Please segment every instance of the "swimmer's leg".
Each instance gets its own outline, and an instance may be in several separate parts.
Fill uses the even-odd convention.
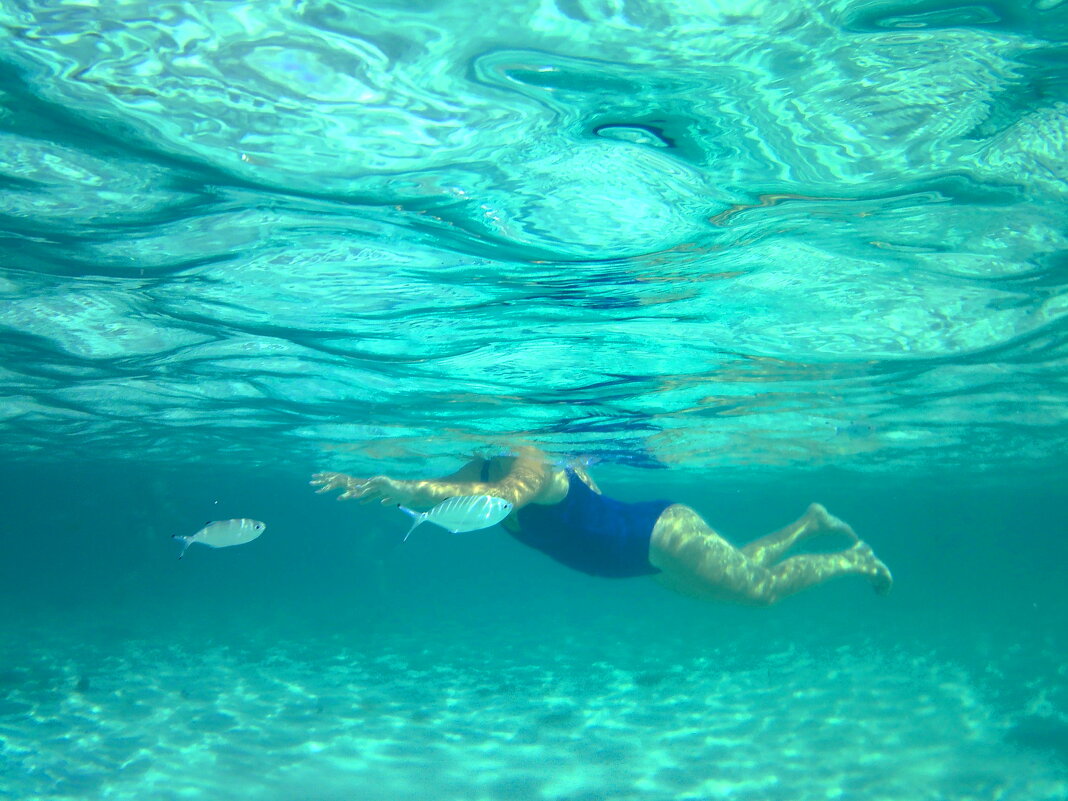
[[[770,604],[782,598],[835,577],[845,575],[862,575],[868,578],[877,594],[886,595],[892,587],[892,576],[886,565],[876,558],[870,546],[862,541],[843,551],[825,554],[807,554],[790,557],[770,568],[767,585],[761,589],[762,602]]]
[[[835,577],[845,575],[862,575],[868,577],[879,594],[888,592],[892,581],[889,571],[874,555],[868,545],[859,543],[844,551],[828,554],[809,554],[792,557],[770,567],[756,561],[721,537],[693,510],[681,505],[672,505],[662,514],[654,529],[650,545],[650,562],[662,571],[655,579],[681,593],[707,599],[762,606],[773,604],[782,598]]]
[[[797,543],[814,536],[825,534],[841,534],[855,544],[859,542],[859,538],[849,525],[832,515],[820,504],[811,504],[803,516],[782,529],[748,544],[741,549],[749,558],[766,567],[770,567],[783,558],[786,552]]]

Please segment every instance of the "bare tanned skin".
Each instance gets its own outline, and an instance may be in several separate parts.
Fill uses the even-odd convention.
[[[568,484],[566,472],[552,468],[543,456],[529,452],[513,457],[496,457],[490,460],[489,482],[479,480],[482,461],[478,460],[469,463],[452,475],[441,479],[405,481],[379,475],[364,480],[339,473],[326,472],[314,474],[311,484],[321,493],[336,489],[343,490],[338,500],[359,499],[365,501],[378,500],[382,503],[428,508],[450,497],[466,495],[489,495],[510,501],[516,509],[530,503],[551,504],[558,503],[566,496]]]
[[[648,561],[662,572],[653,577],[663,585],[684,594],[708,600],[763,606],[774,604],[785,597],[840,575],[866,576],[878,594],[887,594],[893,584],[890,571],[844,522],[829,514],[821,505],[813,504],[799,520],[740,549],[723,539],[693,509],[677,503],[664,510],[653,528]],[[567,495],[569,480],[565,470],[551,465],[545,455],[530,449],[514,457],[495,457],[489,460],[488,481],[480,481],[483,460],[474,460],[449,477],[433,480],[402,481],[379,475],[364,480],[333,472],[316,473],[311,482],[321,493],[341,488],[340,500],[353,499],[428,508],[447,498],[462,495],[490,495],[510,501],[517,510],[529,503],[550,505],[561,502]],[[839,535],[853,542],[850,548],[833,553],[786,555],[794,545],[818,535]],[[597,492],[592,480],[580,469],[579,477]],[[505,523],[515,524],[511,516]]]
[[[723,539],[694,510],[682,505],[673,505],[663,512],[655,525],[650,545],[649,563],[663,571],[653,577],[660,583],[684,594],[705,599],[760,606],[772,605],[785,597],[838,576],[859,575],[867,577],[878,594],[887,594],[892,586],[892,577],[888,568],[876,558],[869,545],[860,541],[849,526],[831,515],[821,505],[813,504],[799,520],[740,549]],[[785,555],[795,544],[815,536],[830,534],[846,536],[854,542],[849,549],[833,553]]]

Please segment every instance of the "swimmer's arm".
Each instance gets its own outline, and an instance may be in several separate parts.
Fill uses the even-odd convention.
[[[320,493],[336,489],[344,490],[338,499],[343,500],[358,498],[365,501],[378,500],[384,504],[397,504],[421,507],[430,507],[450,497],[465,495],[490,495],[510,501],[516,508],[520,508],[535,498],[548,484],[550,476],[549,466],[544,459],[531,456],[518,456],[513,461],[509,472],[498,481],[459,480],[458,476],[473,474],[482,462],[471,462],[452,476],[442,479],[406,481],[378,475],[368,479],[359,479],[339,473],[320,473],[313,476],[312,485],[317,486]]]
[[[365,502],[379,498],[382,503],[399,503],[403,505],[419,506],[425,503],[432,505],[437,502],[425,492],[426,497],[419,497],[414,486],[421,483],[464,485],[479,483],[483,460],[477,459],[469,462],[454,473],[446,477],[428,482],[404,481],[380,475],[369,478],[362,478],[336,472],[323,472],[314,474],[310,484],[317,487],[317,494],[337,489],[343,490],[337,500],[361,499]]]

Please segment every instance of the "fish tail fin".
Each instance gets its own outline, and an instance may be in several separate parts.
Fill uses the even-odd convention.
[[[188,536],[179,535],[172,535],[172,539],[178,540],[182,541],[182,547],[178,558],[180,559],[184,558],[184,554],[191,543],[193,538]]]
[[[402,542],[406,542],[412,531],[427,519],[427,514],[414,511],[398,504],[397,508],[412,517],[414,521],[402,540]]]

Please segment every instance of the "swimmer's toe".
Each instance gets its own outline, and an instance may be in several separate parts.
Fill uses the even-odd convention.
[[[860,557],[863,571],[868,577],[876,594],[883,596],[889,594],[893,585],[893,577],[888,567],[882,561],[877,558],[869,545],[863,542],[859,542],[854,548]]]
[[[872,570],[870,577],[873,588],[877,595],[884,596],[889,594],[893,585],[893,578],[890,570],[884,563],[872,554]]]
[[[824,533],[844,535],[855,543],[859,541],[859,538],[850,525],[828,512],[824,506],[814,502],[808,507],[807,514],[814,524],[810,534]]]
[[[887,566],[876,558],[876,572],[872,579],[872,585],[877,595],[884,596],[889,594],[893,585],[893,578],[891,573]]]

